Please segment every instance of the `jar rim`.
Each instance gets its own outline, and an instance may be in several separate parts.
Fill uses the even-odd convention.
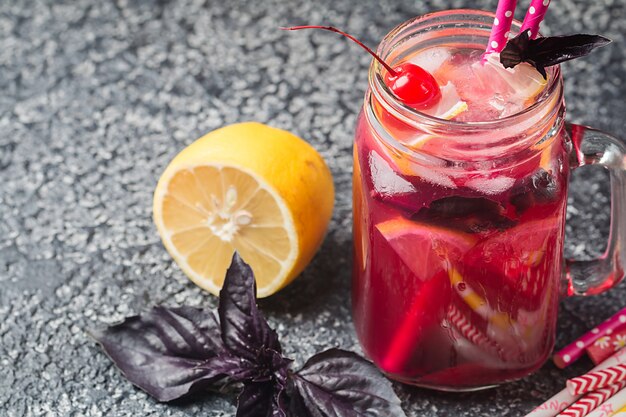
[[[373,60],[369,72],[369,85],[371,91],[379,102],[387,104],[386,109],[394,116],[409,125],[417,125],[422,128],[427,126],[431,131],[441,130],[470,131],[477,132],[504,128],[509,125],[513,125],[527,117],[543,109],[548,104],[562,101],[560,100],[553,101],[555,95],[562,94],[562,86],[560,66],[555,66],[548,68],[548,84],[542,91],[539,98],[531,105],[515,113],[502,118],[484,121],[458,121],[441,119],[419,111],[401,102],[391,91],[384,82],[383,73],[385,69],[377,60]],[[485,35],[485,46],[490,32],[495,13],[488,11],[472,9],[453,9],[434,12],[416,17],[400,24],[390,31],[382,40],[377,49],[377,53],[383,59],[387,59],[397,46],[408,37],[416,35],[410,32],[423,30],[432,31],[432,22],[447,23],[454,23],[458,28],[465,24],[478,24],[482,26],[476,29],[484,30]],[[512,33],[518,33],[523,23],[515,19],[511,29]]]

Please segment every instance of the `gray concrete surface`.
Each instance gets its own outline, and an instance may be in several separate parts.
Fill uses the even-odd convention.
[[[207,131],[235,121],[256,120],[290,130],[310,141],[328,161],[336,180],[337,204],[329,235],[314,262],[294,284],[261,305],[280,334],[287,354],[300,363],[312,353],[334,346],[358,350],[349,314],[352,131],[364,90],[369,57],[354,46],[327,33],[289,34],[276,30],[279,25],[328,22],[346,29],[373,45],[396,24],[427,11],[457,7],[495,8],[495,0],[367,1],[328,0],[320,1],[113,0],[39,1],[6,0],[0,2],[0,416],[234,416],[234,403],[223,397],[206,397],[171,405],[158,404],[126,382],[84,331],[89,327],[111,323],[158,303],[214,307],[216,299],[192,285],[167,255],[151,222],[151,195],[158,176],[177,151]],[[600,32],[617,42],[587,59],[565,65],[569,118],[618,133],[626,128],[625,73],[626,0],[561,0],[553,4],[546,20],[551,33]],[[548,363],[534,376],[490,391],[458,395],[436,393],[396,385],[409,416],[520,416],[563,386],[565,379],[589,368],[586,361],[563,372]],[[592,170],[576,174],[570,200],[567,253],[590,256],[601,252],[607,230],[607,189],[602,172]],[[563,300],[557,337],[559,347],[625,304],[625,285],[604,296]]]

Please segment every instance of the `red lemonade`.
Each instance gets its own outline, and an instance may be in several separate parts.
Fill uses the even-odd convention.
[[[430,116],[448,120],[454,126],[502,119],[501,129],[479,132],[458,128],[454,136],[436,133],[435,129],[416,127],[388,108],[373,94],[358,121],[354,152],[354,244],[353,315],[357,333],[366,354],[390,377],[405,382],[438,389],[462,390],[480,388],[523,377],[543,364],[553,347],[562,265],[562,246],[567,196],[569,140],[563,129],[559,97],[543,111],[532,111],[533,104],[544,99],[551,77],[559,77],[558,72],[549,72],[547,82],[531,67],[518,66],[515,73],[500,66],[495,53],[485,63],[478,48],[438,45],[403,58],[429,71],[442,87],[441,105],[430,108]],[[507,124],[507,117],[529,110],[525,121]]]

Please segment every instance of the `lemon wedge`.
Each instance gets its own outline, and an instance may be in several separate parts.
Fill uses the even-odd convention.
[[[221,128],[204,136],[184,149],[173,159],[160,178],[154,194],[153,207],[154,220],[164,245],[184,273],[197,285],[215,295],[219,293],[235,250],[252,267],[256,278],[258,297],[265,297],[274,293],[292,281],[310,261],[322,241],[331,216],[334,200],[334,189],[331,173],[322,158],[308,143],[288,132],[257,123],[240,123]]]
[[[467,103],[461,99],[453,83],[449,82],[441,88],[441,98],[438,104],[429,109],[424,110],[424,113],[437,118],[446,120],[450,120],[462,113],[467,111],[468,107]]]
[[[519,64],[512,68],[505,68],[500,62],[500,53],[492,53],[487,55],[483,68],[484,68],[486,77],[499,77],[508,85],[516,98],[527,105],[531,103],[538,94],[543,90],[548,81],[531,65],[525,62]],[[475,65],[481,65],[481,63],[476,63]]]
[[[424,113],[437,118],[445,120],[450,120],[456,117],[462,113],[468,110],[468,106],[466,102],[462,100],[452,82],[449,82],[441,88],[441,98],[438,104],[429,109],[423,111]],[[427,134],[422,134],[414,137],[407,141],[406,143],[410,148],[419,149],[429,140],[433,138],[434,136]]]

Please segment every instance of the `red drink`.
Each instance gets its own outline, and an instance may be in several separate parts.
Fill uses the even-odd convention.
[[[379,146],[368,128],[366,118],[360,117],[355,149],[354,206],[355,224],[355,250],[353,294],[353,310],[357,331],[365,351],[382,369],[396,379],[439,388],[461,388],[494,384],[521,377],[540,366],[548,356],[553,346],[561,270],[568,170],[545,169],[540,166],[541,154],[536,155],[510,172],[515,184],[501,192],[486,193],[464,184],[471,176],[455,177],[456,189],[434,184],[416,175],[398,175],[397,180],[414,190],[396,194],[386,194],[375,176],[391,168],[391,163],[377,153]],[[562,164],[567,161],[567,145],[560,134],[544,149]]]
[[[550,72],[547,85],[533,86],[527,75],[512,79],[492,73],[480,73],[480,55],[473,51],[483,47],[472,42],[462,47],[448,39],[437,50],[421,49],[414,39],[414,52],[387,50],[387,59],[415,60],[428,56],[424,61],[441,85],[453,84],[455,97],[446,108],[449,121],[434,119],[419,113],[409,113],[389,100],[383,85],[374,79],[357,126],[354,160],[354,247],[353,314],[357,333],[366,354],[392,378],[417,385],[450,390],[478,389],[522,377],[543,365],[553,346],[563,261],[562,253],[571,143],[563,128],[562,86],[558,69]],[[449,30],[448,36],[464,36],[464,29]],[[532,90],[534,95],[525,102],[523,95]],[[465,103],[455,107],[454,100]]]

